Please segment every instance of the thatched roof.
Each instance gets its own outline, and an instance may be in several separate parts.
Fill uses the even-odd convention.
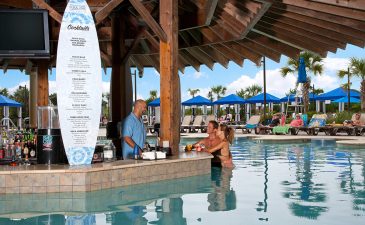
[[[229,60],[241,66],[246,58],[259,65],[263,56],[279,62],[282,54],[295,59],[302,50],[310,51],[325,57],[328,52],[336,52],[338,48],[344,49],[348,43],[361,47],[365,47],[365,1],[355,0],[351,1],[345,0],[177,0],[179,4],[179,32],[178,36],[179,44],[179,69],[183,72],[185,67],[191,66],[198,70],[202,64],[212,69],[216,62],[227,68]],[[121,21],[125,21],[124,40],[127,52],[122,59],[141,69],[143,67],[154,67],[159,71],[159,39],[166,38],[163,31],[159,25],[159,0],[87,0],[88,4],[95,16],[100,45],[102,60],[106,66],[111,66],[112,58],[112,49],[111,45],[112,35],[111,17],[119,13]],[[66,0],[0,0],[0,7],[23,8],[31,8],[36,7],[49,9],[51,18],[51,56],[50,63],[53,67],[55,63],[57,42],[61,17],[66,5]],[[6,62],[11,66],[25,67],[26,62],[22,59],[14,59]],[[5,61],[0,61],[2,67]]]

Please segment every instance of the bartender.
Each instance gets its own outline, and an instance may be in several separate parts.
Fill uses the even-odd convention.
[[[132,112],[126,117],[122,124],[122,146],[123,158],[124,160],[134,158],[133,151],[136,146],[139,150],[139,154],[141,154],[141,147],[142,149],[146,139],[146,130],[142,119],[142,115],[147,109],[147,103],[143,100],[136,100],[134,104],[134,108]]]

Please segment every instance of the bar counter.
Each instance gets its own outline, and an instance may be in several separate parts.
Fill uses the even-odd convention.
[[[131,185],[171,179],[207,174],[211,172],[211,161],[212,155],[208,153],[191,151],[193,152],[180,152],[179,155],[171,156],[166,159],[152,160],[122,160],[111,162],[106,162],[82,166],[56,165],[44,165],[18,166],[14,167],[8,166],[0,166],[0,194],[21,193],[43,193],[66,192],[86,192]]]

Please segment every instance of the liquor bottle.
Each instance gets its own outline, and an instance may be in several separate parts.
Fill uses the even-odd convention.
[[[25,156],[25,159],[24,164],[26,165],[30,165],[29,158],[28,159],[29,150],[27,145],[25,145],[23,152]]]

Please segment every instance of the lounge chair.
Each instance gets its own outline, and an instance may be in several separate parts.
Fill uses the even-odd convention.
[[[242,132],[245,133],[251,133],[251,131],[257,127],[258,127],[258,126],[260,122],[261,116],[259,115],[254,115],[250,117],[248,121],[247,121],[245,125],[241,126]]]
[[[191,125],[192,117],[193,116],[188,115],[186,116],[184,116],[180,129],[180,130],[181,133],[185,133],[185,129],[189,129]]]
[[[300,127],[299,130],[303,130],[304,131],[309,135],[319,135],[317,134],[321,131],[327,132],[328,130],[326,126],[327,115],[325,114],[314,114],[311,119],[309,123],[308,122],[308,127]]]
[[[196,115],[192,125],[189,128],[189,132],[193,132],[193,133],[197,132],[197,129],[202,129],[203,127],[202,128],[203,122],[203,116],[201,115],[197,115],[197,117]]]
[[[365,130],[365,126],[345,126],[342,124],[337,124],[333,125],[328,125],[327,128],[328,129],[326,133],[326,135],[330,135],[335,136],[339,133],[345,133],[350,136],[353,135],[357,135],[357,136],[361,135],[364,131]],[[365,124],[365,113],[362,113],[360,117],[360,120],[362,124]],[[355,120],[356,112],[354,115],[353,113],[351,120]]]
[[[204,133],[207,131],[207,128],[209,121],[216,121],[215,116],[216,115],[214,115],[210,114],[212,115],[207,115],[204,121],[202,126],[201,127],[201,132]]]

